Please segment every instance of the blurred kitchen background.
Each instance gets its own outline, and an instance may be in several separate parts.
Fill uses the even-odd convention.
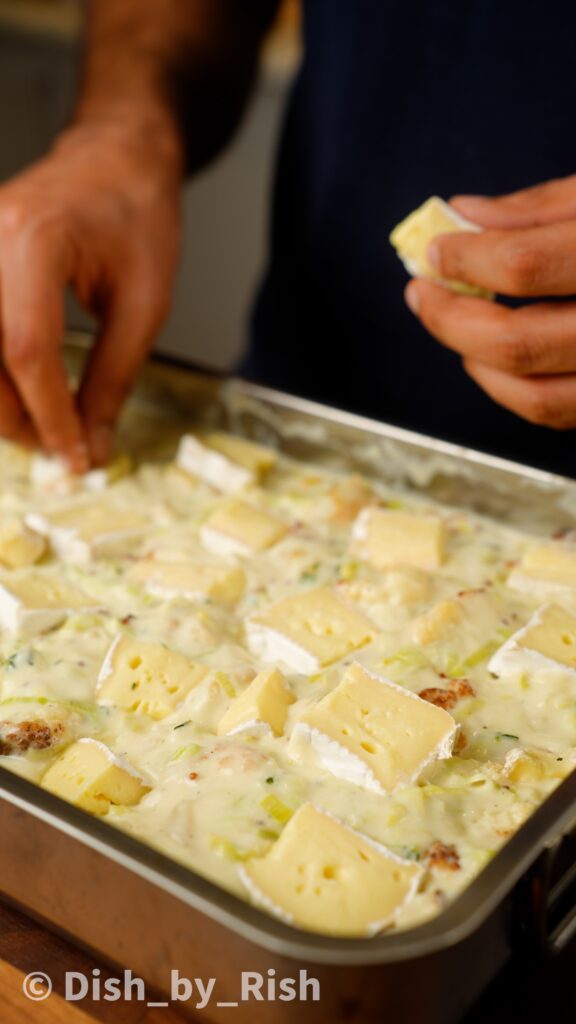
[[[166,352],[186,355],[200,363],[224,369],[232,366],[244,342],[250,307],[265,257],[269,202],[277,137],[288,90],[300,59],[298,0],[285,0],[281,14],[265,48],[257,87],[244,123],[227,152],[187,187],[185,198],[185,235],[183,260],[177,285],[173,312],[158,345]],[[42,154],[67,120],[73,100],[78,61],[82,0],[0,0],[0,181],[5,180]],[[81,325],[82,315],[70,304],[69,318],[75,327]]]

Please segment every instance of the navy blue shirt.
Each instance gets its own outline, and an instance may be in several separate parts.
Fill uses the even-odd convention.
[[[403,292],[408,277],[387,239],[393,226],[433,193],[447,198],[456,193],[500,194],[573,173],[576,165],[576,8],[563,0],[379,0],[304,0],[305,59],[290,100],[279,153],[269,268],[254,312],[251,348],[241,369],[259,381],[398,424],[576,476],[575,430],[563,433],[532,425],[494,403],[463,371],[459,357],[433,340],[404,305]]]

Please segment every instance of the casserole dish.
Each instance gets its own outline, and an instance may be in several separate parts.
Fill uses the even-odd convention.
[[[569,777],[545,802],[462,895],[437,918],[417,928],[368,940],[333,939],[301,933],[268,917],[167,858],[2,770],[0,820],[6,841],[0,851],[0,887],[5,897],[112,961],[129,967],[163,992],[169,990],[172,970],[185,976],[215,977],[217,997],[201,1012],[205,1019],[219,1021],[229,1016],[234,1002],[237,1020],[268,1020],[375,1021],[392,1012],[399,1020],[411,1021],[424,1005],[433,1020],[456,1021],[521,940],[543,952],[563,947],[576,923],[572,898],[576,883],[572,873],[575,778]],[[265,443],[273,443],[291,455],[332,467],[375,475],[396,486],[543,533],[573,527],[576,485],[561,479],[237,381],[223,381],[159,360],[145,370],[135,400],[154,434],[161,419],[163,433],[180,433],[192,424],[227,429]],[[321,999],[241,1001],[241,972],[257,972],[268,978],[299,977],[299,970],[318,980]],[[71,352],[72,363],[82,357],[79,350]]]

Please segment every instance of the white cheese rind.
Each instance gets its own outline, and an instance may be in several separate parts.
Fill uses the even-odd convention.
[[[316,658],[304,648],[278,631],[254,621],[248,620],[246,624],[246,635],[248,649],[265,663],[281,663],[290,668],[297,673],[305,675],[310,675],[319,671],[321,666]]]
[[[311,760],[334,776],[352,784],[380,794],[386,792],[377,780],[369,767],[364,761],[318,729],[303,722],[296,722],[290,737],[289,756],[295,760],[305,763]]]
[[[288,913],[263,892],[258,887],[248,874],[245,868],[242,865],[239,869],[239,876],[242,883],[255,904],[266,910],[289,925],[294,925],[294,916]]]
[[[535,612],[524,627],[511,636],[494,654],[488,663],[488,671],[495,676],[516,675],[526,672],[534,673],[550,670],[560,671],[576,678],[576,669],[552,658],[537,650],[523,646],[522,641],[535,626],[541,625],[548,611],[555,606],[546,603]]]
[[[0,583],[0,627],[8,632],[28,637],[40,633],[47,632],[61,624],[66,619],[67,613],[64,609],[40,609],[28,610],[24,608],[21,602]]]
[[[462,231],[478,233],[483,229],[477,224],[465,218],[460,214],[444,200],[434,195],[427,203],[435,203],[449,219],[453,223],[459,227]],[[414,277],[424,277],[428,276],[427,270],[420,259],[410,257],[405,254],[398,247],[397,254],[403,264],[410,275]]]
[[[198,477],[218,490],[227,493],[233,493],[255,482],[255,476],[250,471],[235,463],[218,452],[203,445],[193,435],[185,435],[180,442],[176,458],[177,464],[188,473]]]
[[[273,736],[274,734],[272,728],[267,722],[254,718],[241,723],[235,727],[227,731],[224,735],[228,736],[232,736],[243,733],[255,734],[255,733]]]
[[[306,674],[313,673],[347,656],[353,651],[366,646],[373,640],[375,631],[371,621],[336,594],[332,588],[324,586],[315,588],[298,595],[289,596],[252,615],[246,623],[247,642],[249,649],[267,661],[281,659],[296,671]]]
[[[335,816],[310,804],[304,804],[294,815],[282,835],[264,857],[250,861],[239,869],[240,878],[254,902],[286,922],[309,930],[338,935],[372,936],[392,922],[417,892],[423,876],[423,869],[412,861],[404,860],[379,843],[346,825]],[[377,888],[367,897],[367,887],[371,883]],[[352,895],[357,892],[361,896],[360,904]],[[369,850],[373,850],[377,857],[367,855]],[[345,894],[352,885],[352,894]]]
[[[294,726],[289,745],[289,756],[297,761],[306,761],[346,781],[380,793],[390,793],[416,781],[428,764],[451,755],[458,725],[447,712],[429,705],[413,692],[354,663],[346,672],[338,686],[318,702],[304,710]],[[410,722],[410,728],[398,734],[407,737],[403,748],[394,745],[390,715],[398,717],[397,730]],[[394,691],[402,697],[401,702],[386,695]],[[416,717],[409,718],[409,707],[414,702]],[[360,710],[363,704],[367,710]]]
[[[103,532],[89,540],[83,538],[78,528],[59,526],[50,522],[49,518],[37,513],[29,513],[25,520],[27,525],[38,533],[48,538],[55,553],[61,560],[71,564],[84,565],[90,562],[94,558],[109,556],[123,550],[127,542],[143,535],[144,528]]]
[[[574,595],[574,588],[568,584],[536,577],[522,571],[521,567],[515,567],[508,576],[506,582],[507,587],[536,599],[544,601],[558,597]]]
[[[445,558],[446,531],[442,520],[438,515],[421,514],[374,506],[368,506],[359,513],[352,527],[352,551],[362,560],[368,562],[381,571],[403,565],[429,571],[438,569]]]
[[[81,611],[87,614],[98,612],[97,604],[91,605],[87,597],[85,606],[67,607],[63,606],[55,607],[27,607],[25,601],[10,589],[10,585],[0,583],[0,628],[25,638],[48,632],[58,627],[71,615]]]
[[[106,757],[110,763],[122,769],[145,785],[149,785],[149,780],[129,762],[123,757],[114,752],[105,744],[101,741],[92,737],[82,737],[75,742],[78,744],[97,746]]]
[[[38,513],[29,513],[26,517],[26,522],[29,527],[48,539],[55,554],[62,560],[75,564],[85,564],[90,561],[92,554],[92,545],[79,537],[76,530],[56,527],[52,526],[44,516]]]
[[[225,563],[218,564],[183,560],[179,561],[159,561],[152,558],[134,563],[126,577],[142,585],[148,594],[165,600],[182,599],[197,601],[212,599],[227,605],[235,604],[241,597],[245,587],[245,576],[242,570]]]
[[[41,454],[35,454],[31,461],[30,468],[30,481],[33,487],[63,495],[70,493],[73,488],[75,478],[71,474],[67,463],[60,456],[48,456]]]
[[[38,454],[32,458],[30,469],[30,481],[32,486],[55,495],[66,496],[83,489],[93,493],[103,493],[111,483],[128,473],[130,468],[130,459],[126,456],[118,456],[107,466],[89,471],[80,477],[72,473],[66,461],[58,456],[49,456]]]
[[[251,556],[252,552],[249,546],[235,538],[211,527],[207,525],[203,525],[200,530],[200,539],[202,544],[206,550],[218,556],[225,557],[246,557]]]

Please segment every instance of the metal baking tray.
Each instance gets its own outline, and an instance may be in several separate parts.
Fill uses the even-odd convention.
[[[440,916],[414,929],[367,940],[337,939],[300,932],[269,916],[142,843],[0,767],[0,890],[2,897],[113,964],[129,968],[158,991],[169,994],[172,970],[185,977],[216,978],[213,1000],[194,1019],[285,1024],[296,1022],[371,1024],[392,1017],[398,1024],[423,1019],[445,1024],[456,1022],[520,945],[538,957],[553,955],[576,933],[576,773],[564,781],[498,853],[478,877]],[[576,527],[576,482],[485,455],[243,382],[210,376],[158,358],[143,371],[133,402],[149,427],[148,440],[161,430],[174,433],[196,424],[217,425],[277,446],[292,455],[374,475],[394,485],[541,532]],[[320,1000],[312,1000],[312,985],[305,990],[308,999],[242,1001],[242,972],[257,972],[266,979],[313,977],[320,985]],[[83,358],[76,347],[70,354],[73,365]],[[187,1008],[194,1015],[194,998]]]

